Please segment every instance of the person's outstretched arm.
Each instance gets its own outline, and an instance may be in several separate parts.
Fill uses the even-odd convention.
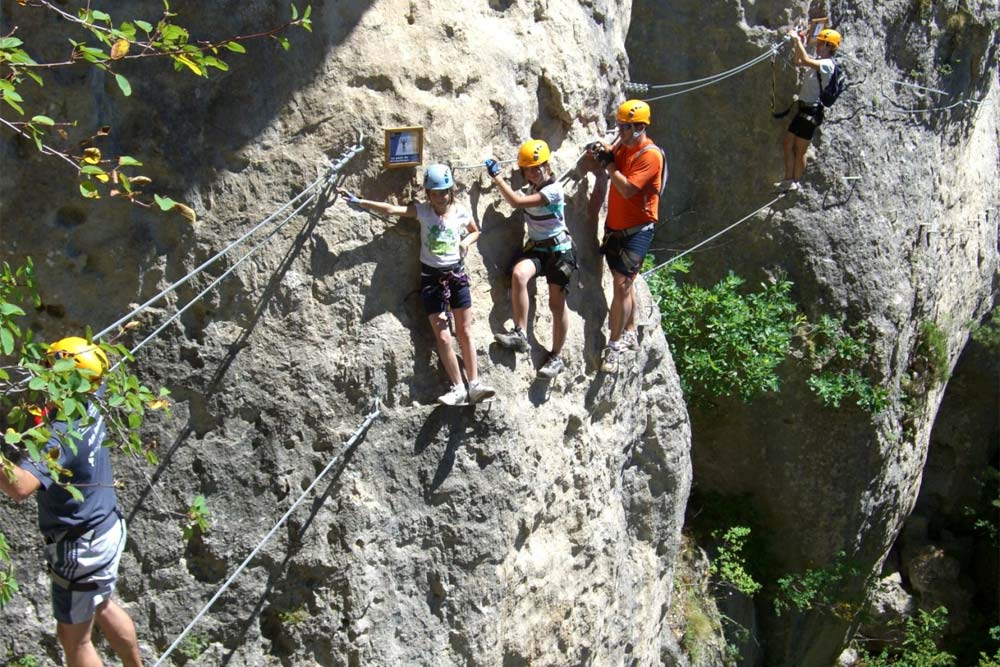
[[[384,215],[391,216],[416,218],[416,209],[415,204],[411,203],[406,206],[395,205],[385,202],[374,201],[361,198],[346,190],[339,190],[343,201],[350,207],[355,210],[364,211],[370,211]]]

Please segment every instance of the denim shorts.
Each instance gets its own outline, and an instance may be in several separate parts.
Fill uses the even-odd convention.
[[[605,255],[608,267],[613,271],[626,276],[633,276],[639,272],[652,241],[654,230],[651,225],[649,228],[628,236],[609,231],[602,249]]]

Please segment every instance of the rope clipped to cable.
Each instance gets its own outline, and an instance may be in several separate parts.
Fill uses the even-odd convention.
[[[380,416],[380,400],[375,398],[373,407],[366,417],[361,425],[343,445],[326,466],[271,529],[224,583],[215,594],[154,664],[154,667],[160,667],[218,599],[230,586],[263,547],[333,467],[343,454],[350,449],[367,430],[376,418]]]

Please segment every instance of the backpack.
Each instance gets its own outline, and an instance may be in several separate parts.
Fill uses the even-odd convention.
[[[822,105],[828,108],[832,106],[846,88],[847,84],[847,80],[842,68],[838,62],[834,60],[834,70],[831,74],[825,86],[821,87],[819,98]]]
[[[662,161],[661,178],[659,189],[659,196],[662,197],[667,184],[667,176],[668,176],[666,155],[664,150],[654,143],[652,143],[641,149],[633,156],[633,160],[637,159],[643,153],[651,149],[655,149],[660,153]]]

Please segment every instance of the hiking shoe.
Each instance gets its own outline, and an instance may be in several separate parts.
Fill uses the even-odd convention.
[[[606,373],[612,373],[617,372],[621,355],[623,350],[620,343],[616,341],[611,341],[604,349],[602,353],[602,361],[601,370]]]
[[[504,348],[524,353],[529,351],[530,347],[525,332],[519,328],[516,327],[508,332],[495,334],[495,340]]]
[[[478,379],[470,383],[468,394],[468,401],[473,404],[493,397],[497,394],[494,388],[483,383]]]
[[[438,403],[448,406],[456,406],[466,404],[468,401],[468,394],[463,384],[456,384],[446,393],[438,397]]]
[[[565,364],[559,355],[550,353],[544,364],[541,366],[537,372],[537,377],[551,379],[560,373],[565,368]]]
[[[624,330],[619,341],[622,348],[631,351],[637,351],[639,348],[639,344],[637,332],[634,330]]]

